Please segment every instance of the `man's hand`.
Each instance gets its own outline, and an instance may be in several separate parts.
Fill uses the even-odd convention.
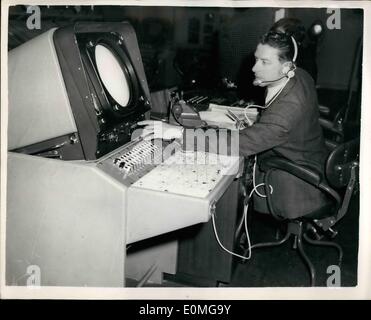
[[[145,140],[160,139],[169,140],[174,139],[178,139],[182,137],[183,127],[179,126],[173,125],[159,121],[149,120],[145,120],[137,123],[138,125],[145,126],[141,135]]]

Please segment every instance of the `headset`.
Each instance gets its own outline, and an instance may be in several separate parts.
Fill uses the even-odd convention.
[[[295,70],[296,68],[295,63],[297,56],[298,52],[298,48],[297,43],[293,36],[290,36],[294,47],[294,55],[292,61],[292,65],[283,67],[282,71],[284,74],[285,75],[277,79],[268,81],[256,80],[253,81],[254,86],[255,85],[259,85],[263,83],[271,83],[276,82],[284,78],[292,79],[295,75]]]

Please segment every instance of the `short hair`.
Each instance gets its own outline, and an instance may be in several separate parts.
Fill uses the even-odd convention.
[[[273,24],[269,31],[280,32],[282,32],[294,37],[299,46],[304,41],[306,34],[306,30],[303,24],[302,25],[302,21],[296,18],[282,18]]]
[[[290,35],[284,33],[269,31],[269,32],[263,35],[260,39],[259,43],[264,45],[265,44],[266,44],[274,48],[278,49],[279,53],[278,52],[278,57],[281,62],[291,61],[292,63],[295,53],[295,47],[292,39]]]

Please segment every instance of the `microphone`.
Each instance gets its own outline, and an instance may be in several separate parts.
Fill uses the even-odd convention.
[[[253,85],[258,86],[264,83],[272,83],[280,80],[288,76],[286,75],[283,76],[277,79],[268,81],[267,79],[267,81],[263,81],[259,79],[255,79],[253,82]]]

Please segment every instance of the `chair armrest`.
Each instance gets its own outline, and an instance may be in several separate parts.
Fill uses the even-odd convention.
[[[313,185],[317,187],[322,183],[323,179],[323,175],[319,172],[313,168],[309,168],[309,167],[297,164],[287,159],[280,157],[272,157],[262,161],[260,164],[260,169],[266,172],[270,169],[276,169],[280,170],[285,171]]]
[[[273,157],[262,161],[260,165],[261,170],[267,172],[272,169],[281,170],[287,172],[320,189],[330,196],[335,200],[336,204],[336,213],[341,205],[341,197],[335,190],[330,187],[325,178],[324,175],[319,172],[316,169],[301,165],[295,163],[287,159],[280,157]]]
[[[343,131],[335,127],[333,122],[323,118],[319,118],[319,122],[322,128],[340,136],[341,138],[344,134]]]
[[[329,139],[325,139],[325,144],[328,151],[330,152],[332,151],[339,146],[340,143]]]
[[[318,105],[320,114],[322,115],[329,116],[330,114],[330,108],[326,106],[322,105]]]

